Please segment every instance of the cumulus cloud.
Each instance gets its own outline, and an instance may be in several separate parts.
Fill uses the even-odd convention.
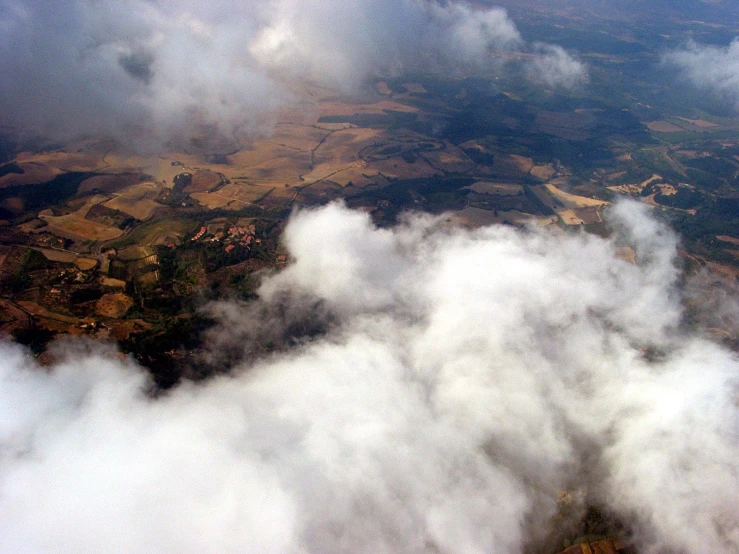
[[[369,77],[438,68],[447,70],[485,68],[493,63],[490,50],[509,50],[524,45],[516,27],[502,8],[474,8],[460,1],[438,2],[427,0],[349,0],[339,3],[327,0],[220,0],[212,2],[135,0],[0,0],[0,80],[1,120],[40,133],[66,139],[85,133],[127,133],[137,136],[154,133],[165,139],[208,125],[227,136],[260,128],[287,96],[283,81],[299,77],[351,92]],[[562,64],[562,54],[543,56],[538,65]]]
[[[538,43],[534,46],[534,57],[529,63],[527,67],[530,78],[540,81],[551,87],[574,88],[586,82],[588,77],[587,66],[560,46]]]
[[[412,216],[395,229],[375,229],[367,216],[336,204],[295,214],[284,238],[293,261],[286,269],[266,279],[259,293],[263,315],[274,305],[320,306],[323,329],[235,367],[231,374],[200,385],[186,383],[156,398],[146,394],[148,383],[141,369],[98,350],[63,349],[67,358],[48,369],[39,369],[23,350],[3,344],[0,373],[0,550],[18,552],[61,551],[256,552],[519,552],[542,541],[552,527],[568,526],[557,514],[565,490],[576,516],[585,503],[600,507],[628,523],[642,552],[739,552],[738,473],[739,448],[738,361],[734,353],[682,329],[675,236],[636,204],[621,204],[610,213],[615,239],[498,226],[474,230],[455,229],[432,216]],[[258,333],[246,329],[281,324],[230,304],[211,308],[224,316],[220,339],[246,349]],[[637,265],[619,259],[616,248],[628,244],[636,250]]]
[[[665,62],[678,67],[695,87],[715,93],[724,97],[739,107],[739,39],[735,39],[730,45],[724,48],[720,47],[701,45],[692,41],[686,48],[668,53],[664,58]]]

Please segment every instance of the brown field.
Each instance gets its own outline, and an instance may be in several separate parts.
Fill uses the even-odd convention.
[[[721,126],[719,125],[705,120],[699,119],[690,119],[678,116],[678,120],[679,119],[686,122],[694,126],[705,129],[712,128],[716,128]]]
[[[176,175],[185,171],[194,171],[194,168],[205,162],[201,157],[181,152],[170,152],[157,157],[151,156],[128,155],[123,153],[111,152],[105,158],[107,165],[105,171],[111,173],[134,173],[150,175],[159,183],[171,186],[172,181]],[[185,165],[171,165],[175,161],[180,162]]]
[[[178,244],[181,238],[193,229],[194,223],[188,220],[182,219],[170,219],[143,225],[133,231],[130,238],[134,239],[139,246],[151,246],[165,244],[171,240]]]
[[[590,136],[589,126],[592,122],[592,115],[586,112],[556,112],[542,111],[537,114],[535,123],[541,132],[567,140],[575,140],[580,141],[587,140]]]
[[[600,223],[603,221],[600,212],[602,206],[591,206],[593,207],[579,208],[572,210],[575,216],[579,219],[585,224],[589,224]]]
[[[195,199],[202,205],[210,209],[223,208],[227,208],[237,210],[254,203],[272,191],[274,187],[244,184],[231,183],[212,193],[195,193],[190,196]]]
[[[390,89],[385,81],[381,81],[377,83],[376,84],[376,88],[379,93],[387,96],[392,95],[392,90]]]
[[[555,175],[556,171],[552,164],[546,164],[544,165],[535,165],[531,168],[530,173],[533,176],[542,181],[546,181],[550,179]]]
[[[627,173],[626,171],[619,171],[606,175],[604,179],[609,180],[611,181],[615,179],[617,179],[621,177]]]
[[[494,211],[473,207],[468,207],[458,211],[452,212],[451,216],[459,221],[464,225],[475,227],[485,226],[502,223],[515,225],[525,223],[530,223],[534,222],[540,225],[548,225],[555,224],[558,220],[556,216],[536,216],[515,210],[505,211],[498,211],[497,217]]]
[[[161,190],[161,186],[153,182],[143,182],[128,187],[115,194],[113,198],[103,204],[106,208],[115,209],[130,215],[139,220],[143,220],[149,217],[155,208],[161,206],[154,200]]]
[[[619,258],[632,264],[636,264],[636,252],[630,247],[628,246],[616,247],[616,256]]]
[[[661,175],[654,173],[651,177],[644,181],[639,185],[643,188],[653,183],[654,182],[662,179]]]
[[[10,302],[0,299],[0,333],[8,333],[18,326],[24,327],[28,325],[28,315]]]
[[[97,314],[106,317],[117,319],[123,317],[133,304],[133,299],[125,294],[119,293],[109,293],[104,295],[97,301],[95,310]]]
[[[672,195],[677,194],[677,190],[673,185],[667,184],[658,184],[660,185],[656,185],[658,189],[659,188],[662,195],[668,196]]]
[[[404,104],[387,100],[382,101],[370,104],[358,104],[335,101],[322,101],[318,102],[318,106],[320,117],[332,115],[352,116],[358,114],[383,114],[387,110],[403,112],[418,112],[418,109]]]
[[[526,158],[522,156],[508,155],[496,155],[492,166],[493,172],[496,176],[504,177],[517,178],[528,174],[533,166],[533,163],[530,158]]]
[[[18,301],[17,303],[29,312],[39,317],[69,324],[75,324],[83,322],[83,320],[78,318],[52,312],[41,306],[35,302],[29,301]]]
[[[140,175],[131,173],[127,173],[116,175],[100,175],[89,178],[82,182],[78,190],[79,194],[90,192],[94,190],[104,193],[113,193],[135,184],[140,181]]]
[[[503,183],[499,183],[483,181],[479,181],[467,187],[476,193],[507,196],[513,196],[523,194],[524,190],[522,185]]]
[[[336,97],[336,91],[322,86],[306,82],[292,81],[293,80],[282,83],[294,96],[308,102],[315,102]]]
[[[49,260],[57,262],[68,263],[74,263],[78,258],[76,253],[52,249],[42,248],[33,248],[40,252]]]
[[[459,221],[464,225],[474,227],[487,226],[501,221],[500,217],[495,215],[495,212],[491,210],[485,210],[480,208],[468,207],[453,213],[453,217]],[[513,216],[513,212],[504,212],[503,215],[508,214]]]
[[[311,156],[310,151],[265,140],[253,142],[249,150],[243,150],[230,156],[233,167],[224,173],[235,183],[242,183],[246,181],[261,184],[296,184],[300,182],[300,176],[310,170]],[[319,144],[318,140],[310,148],[314,148]],[[229,187],[227,184],[221,191]]]
[[[579,196],[564,192],[558,188],[554,184],[549,184],[543,185],[559,202],[567,208],[576,208],[597,207],[609,204],[606,201]]]
[[[96,195],[86,199],[86,203],[82,207],[76,211],[67,215],[57,216],[53,216],[50,210],[45,210],[39,214],[39,218],[49,223],[48,230],[53,233],[63,237],[69,237],[80,238],[84,240],[98,241],[111,240],[120,237],[124,232],[117,228],[90,221],[85,219],[86,216],[92,206],[108,200],[107,196]]]
[[[76,259],[75,264],[80,270],[84,271],[88,271],[94,269],[98,264],[98,260],[91,258],[86,258],[81,257]]]
[[[0,206],[8,211],[17,215],[21,214],[24,210],[24,203],[20,197],[12,197],[14,198],[9,198],[0,203]]]
[[[195,171],[192,176],[192,180],[190,185],[184,189],[184,192],[189,193],[188,194],[196,192],[207,192],[214,188],[221,183],[221,177],[217,173],[207,169],[203,170]]]
[[[148,257],[154,255],[154,250],[149,247],[136,244],[128,246],[118,251],[116,257],[123,261],[129,261],[140,260]]]
[[[11,247],[3,245],[0,245],[0,268],[1,268],[6,258],[11,251]]]
[[[154,272],[149,272],[139,276],[138,279],[139,282],[145,285],[155,285],[159,280],[159,271],[152,271]]]
[[[285,122],[277,125],[271,136],[261,142],[269,142],[279,146],[298,151],[309,152],[318,146],[323,139],[335,129],[330,128],[324,124],[305,124]]]
[[[580,225],[585,222],[575,213],[575,210],[569,209],[561,209],[561,208],[557,210],[557,214],[562,220],[566,225]]]
[[[327,200],[339,198],[344,187],[343,186],[331,181],[322,181],[303,188],[294,196],[297,202],[309,204]]]
[[[655,121],[646,123],[647,127],[651,130],[656,132],[665,133],[683,132],[684,129],[666,121]]]
[[[718,240],[739,246],[739,238],[734,237],[726,235],[717,235],[716,237]]]
[[[18,164],[24,172],[23,174],[10,173],[0,178],[0,188],[3,188],[16,185],[33,184],[38,184],[48,182],[58,175],[62,173],[62,171],[37,162],[18,162]]]
[[[427,91],[422,84],[418,83],[403,83],[402,86],[410,93],[419,94],[423,94],[427,93]]]
[[[120,280],[107,277],[101,277],[100,283],[104,286],[114,288],[125,289],[126,285],[125,281]]]
[[[442,170],[438,169],[430,164],[420,156],[415,163],[411,164],[406,162],[400,158],[395,158],[373,162],[369,163],[367,168],[358,170],[358,173],[369,175],[381,175],[403,179],[408,179],[428,177],[442,174]]]
[[[66,150],[61,150],[37,153],[33,154],[29,153],[24,153],[18,156],[17,160],[22,162],[31,161],[36,162],[61,171],[77,171],[82,172],[87,171],[100,170],[104,169],[107,165],[103,158],[104,158],[106,151],[113,147],[111,143],[82,142],[71,145]]]
[[[422,153],[420,157],[424,158],[432,167],[441,171],[462,173],[472,170],[476,165],[462,150],[454,146],[450,143],[447,143],[445,149]]]
[[[350,128],[332,132],[315,152],[313,169],[302,176],[305,184],[332,178],[336,173],[357,169],[361,164],[358,152],[364,148],[380,140],[384,133],[384,130],[363,128]],[[346,183],[352,179],[345,179]]]
[[[624,185],[608,186],[607,188],[613,191],[632,195],[636,195],[640,194],[644,187],[640,185],[634,184],[628,184]]]
[[[732,281],[736,281],[739,277],[739,268],[731,266],[708,261],[707,260],[706,264],[709,269],[714,273],[720,276],[726,277]]]
[[[532,158],[518,155],[510,155],[510,159],[511,159],[518,165],[519,169],[522,173],[530,173],[534,166]]]

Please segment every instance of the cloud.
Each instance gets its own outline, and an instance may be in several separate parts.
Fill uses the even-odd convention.
[[[364,0],[351,0],[340,5],[324,0],[279,0],[269,7],[269,18],[252,46],[252,52],[263,65],[320,80],[342,88],[353,87],[366,76],[385,75],[409,69],[417,71],[439,64],[451,69],[455,64],[472,65],[483,64],[490,48],[510,49],[521,44],[521,38],[514,24],[503,9],[474,10],[466,5],[454,2],[442,4],[413,0],[382,0],[371,2]]]
[[[548,86],[553,87],[574,88],[585,83],[589,77],[586,65],[561,47],[556,45],[537,43],[534,47],[535,57],[529,62],[527,69],[529,76],[536,81],[542,81]]]
[[[572,522],[559,517],[562,497],[572,498],[575,519],[587,502],[628,523],[642,552],[739,551],[739,517],[734,507],[739,492],[736,394],[739,362],[734,354],[682,327],[675,236],[638,204],[620,204],[610,213],[615,239],[498,226],[474,230],[455,229],[433,216],[410,216],[395,229],[376,229],[367,216],[336,204],[295,214],[283,239],[293,262],[263,282],[256,305],[219,304],[210,309],[224,321],[214,332],[233,348],[252,349],[251,341],[282,334],[293,339],[234,366],[231,373],[199,385],[186,383],[154,399],[142,370],[92,346],[59,346],[60,362],[43,370],[19,347],[3,344],[0,368],[0,550],[18,552],[61,551],[254,552],[521,552],[526,545],[539,545]],[[308,317],[313,305],[326,324],[307,334],[291,323]],[[636,266],[617,257],[617,247],[630,243],[637,255]]]
[[[25,130],[64,139],[84,134],[127,134],[139,141],[152,134],[160,140],[181,137],[208,125],[227,137],[261,129],[270,122],[273,112],[289,98],[285,81],[297,78],[307,79],[348,92],[355,91],[367,78],[436,69],[453,72],[493,67],[490,50],[509,50],[525,46],[514,24],[502,8],[478,9],[459,1],[441,3],[427,0],[350,0],[338,3],[327,0],[219,0],[205,4],[186,0],[163,2],[151,0],[51,0],[0,0],[0,97],[2,101],[0,120]],[[555,49],[540,59],[537,66],[543,72],[551,61],[555,73],[567,55]]]
[[[720,47],[701,45],[692,41],[686,48],[670,52],[664,56],[664,61],[679,68],[690,82],[700,89],[706,90],[723,97],[732,102],[739,108],[739,39],[735,39],[730,45],[724,48]]]

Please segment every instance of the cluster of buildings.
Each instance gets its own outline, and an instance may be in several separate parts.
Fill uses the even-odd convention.
[[[247,226],[231,226],[226,233],[226,240],[230,243],[224,248],[227,253],[235,249],[237,245],[244,247],[249,247],[253,243],[258,243],[262,241],[255,236],[255,225],[252,224]]]
[[[204,226],[202,226],[198,232],[191,238],[191,241],[196,241],[203,237],[206,233],[208,229]]]
[[[238,246],[249,247],[254,243],[260,243],[262,240],[256,237],[256,229],[254,224],[244,226],[234,225],[225,230],[218,231],[210,238],[210,242],[223,242],[227,243],[224,248],[227,253],[231,252]],[[198,232],[190,240],[195,241],[202,239],[208,231],[207,226],[202,226]]]

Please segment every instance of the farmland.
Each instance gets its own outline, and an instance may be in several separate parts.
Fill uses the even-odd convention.
[[[278,110],[269,129],[238,141],[205,132],[152,152],[133,152],[112,140],[88,138],[61,147],[20,152],[0,167],[0,241],[5,245],[0,266],[0,294],[5,300],[5,329],[26,327],[29,316],[52,337],[67,333],[120,337],[131,352],[152,344],[147,337],[201,324],[197,305],[212,298],[252,298],[259,280],[254,273],[288,263],[278,238],[292,209],[340,200],[369,213],[378,226],[394,225],[404,212],[418,210],[447,215],[452,222],[471,227],[494,224],[521,225],[533,222],[559,232],[572,227],[607,234],[604,217],[612,202],[629,196],[669,218],[684,235],[691,262],[731,274],[739,265],[735,241],[738,216],[735,197],[739,192],[739,119],[704,103],[690,108],[670,96],[667,86],[635,78],[633,72],[614,80],[614,67],[623,68],[647,55],[622,50],[619,38],[613,36],[607,53],[602,43],[588,42],[581,53],[591,66],[592,81],[586,90],[569,95],[528,84],[504,72],[493,78],[416,74],[370,81],[355,97],[307,82],[287,82],[292,99]],[[571,20],[562,20],[562,27],[537,27],[537,32],[581,45],[585,33]],[[658,103],[652,88],[662,86]]]

